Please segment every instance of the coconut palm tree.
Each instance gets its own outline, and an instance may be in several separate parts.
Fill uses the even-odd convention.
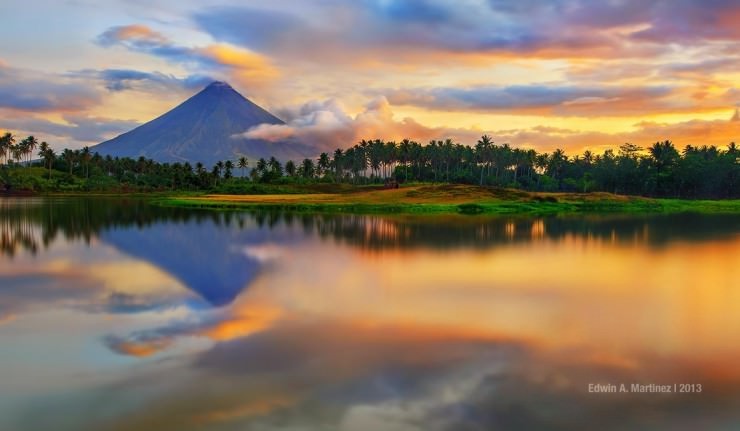
[[[301,165],[301,173],[304,178],[313,178],[315,173],[315,171],[314,164],[312,160],[308,158],[307,158],[305,159],[304,159]]]
[[[248,166],[248,158],[244,156],[241,156],[238,160],[237,164],[238,168],[242,169],[242,176],[246,178],[246,170]]]
[[[35,149],[36,149],[39,143],[37,139],[33,136],[28,136],[25,140],[24,150],[27,160],[27,166],[31,166],[31,158]]]
[[[90,149],[86,146],[81,150],[79,154],[81,163],[85,169],[85,174],[86,178],[89,178],[89,167],[92,156]]]
[[[329,168],[330,164],[328,153],[322,152],[319,157],[317,162],[318,174],[321,176],[325,175],[325,174]]]
[[[44,161],[44,166],[48,168],[48,178],[51,179],[51,173],[53,164],[56,159],[56,155],[53,149],[52,150],[46,141],[40,143],[38,156]]]
[[[343,150],[338,148],[334,151],[333,155],[332,164],[335,170],[335,181],[338,181],[343,175],[343,160],[344,154]]]
[[[75,152],[68,148],[63,150],[62,155],[61,155],[67,165],[69,170],[69,174],[72,175],[75,159],[76,161],[76,157]]]
[[[492,138],[488,135],[484,135],[477,141],[475,149],[477,159],[480,164],[480,178],[479,185],[483,186],[483,179],[484,169],[487,165],[490,172],[491,156],[491,151],[493,143]]]
[[[232,161],[231,160],[227,160],[224,164],[224,179],[228,179],[232,177],[232,171],[234,167],[234,165]]]
[[[271,157],[268,162],[268,166],[270,171],[271,177],[272,178],[276,179],[282,177],[283,173],[282,166],[280,162],[274,157]]]
[[[15,143],[15,137],[11,132],[7,132],[0,137],[0,164],[6,163],[10,160],[11,154],[11,150]]]
[[[291,160],[288,160],[285,165],[285,171],[287,175],[291,177],[295,177],[296,173],[296,167],[295,163]]]

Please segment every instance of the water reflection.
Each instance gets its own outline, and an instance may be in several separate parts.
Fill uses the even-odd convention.
[[[3,254],[0,261],[0,365],[4,371],[0,399],[0,430],[126,430],[337,429],[341,430],[578,429],[732,429],[740,426],[740,374],[734,365],[740,358],[740,219],[737,215],[583,216],[537,218],[325,216],[271,212],[251,213],[192,211],[157,207],[135,199],[23,199],[0,201],[0,231]],[[699,383],[705,388],[701,394],[588,393],[588,383]]]

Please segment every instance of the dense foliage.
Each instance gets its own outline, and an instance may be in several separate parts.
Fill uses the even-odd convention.
[[[316,159],[281,162],[274,158],[251,161],[245,157],[219,162],[209,168],[200,163],[159,163],[142,157],[138,159],[102,157],[86,148],[74,151],[67,149],[58,155],[44,142],[40,143],[32,136],[17,142],[15,137],[8,133],[0,137],[0,163],[37,169],[4,169],[0,174],[5,184],[20,189],[47,190],[164,190],[215,190],[231,193],[259,193],[265,184],[289,185],[294,183],[319,182],[362,184],[382,183],[389,180],[401,182],[442,182],[499,186],[531,190],[585,192],[597,191],[650,196],[692,198],[721,198],[740,197],[740,153],[735,143],[730,143],[725,150],[712,146],[686,146],[681,152],[669,141],[657,142],[645,149],[629,143],[597,155],[586,150],[582,155],[568,156],[560,148],[550,153],[539,153],[532,149],[511,148],[508,144],[496,145],[489,136],[482,136],[474,146],[463,145],[450,140],[432,141],[425,145],[406,139],[399,142],[364,140],[347,149],[338,149],[331,154],[323,153]],[[33,153],[37,149],[39,159],[33,160]],[[42,176],[37,168],[44,168]]]

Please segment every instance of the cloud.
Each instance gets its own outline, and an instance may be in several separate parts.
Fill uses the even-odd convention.
[[[399,105],[411,105],[440,110],[504,110],[511,112],[533,110],[550,110],[562,115],[575,114],[583,114],[583,108],[593,114],[592,105],[600,105],[613,114],[619,113],[621,106],[635,108],[635,105],[655,105],[655,100],[671,94],[671,88],[662,86],[632,88],[616,86],[585,87],[562,85],[516,85],[507,87],[493,86],[479,86],[464,88],[455,87],[417,88],[384,91],[390,102]],[[626,113],[634,114],[636,109],[625,109]]]
[[[646,121],[635,124],[632,130],[611,133],[592,131],[561,129],[555,129],[541,126],[531,128],[489,132],[496,142],[506,142],[516,146],[535,148],[540,151],[551,151],[557,148],[565,149],[569,154],[578,154],[585,150],[599,151],[616,147],[622,143],[629,142],[643,146],[647,146],[657,141],[670,140],[680,149],[688,145],[714,145],[723,147],[733,141],[737,141],[740,136],[740,122],[736,122],[724,120],[694,120],[675,123],[663,123]]]
[[[84,110],[101,103],[101,98],[96,88],[78,81],[60,76],[29,70],[0,65],[0,108],[4,108],[21,111],[54,111],[71,112]]]
[[[711,121],[698,119],[675,123],[642,122],[635,124],[631,130],[611,133],[540,125],[527,128],[507,129],[472,129],[426,126],[410,118],[396,120],[391,106],[384,97],[378,97],[367,104],[362,113],[351,116],[337,100],[312,101],[296,109],[282,110],[287,123],[283,125],[257,125],[239,136],[270,141],[293,141],[314,145],[319,151],[330,152],[337,148],[345,148],[365,139],[401,140],[406,137],[423,143],[429,140],[450,138],[461,143],[471,145],[483,134],[490,134],[497,143],[508,143],[514,146],[549,151],[560,148],[572,153],[579,153],[586,149],[597,151],[618,146],[627,141],[645,145],[668,138],[681,147],[687,144],[723,146],[732,141],[738,141],[740,123],[723,120]],[[506,89],[495,88],[488,94],[501,93],[511,101],[520,105],[522,110],[533,109],[545,110],[562,115],[573,115],[591,112],[597,114],[616,109],[627,112],[640,101],[628,89],[621,93],[616,88],[613,93],[597,89],[597,94],[617,94],[622,97],[610,98],[581,96],[590,93],[577,89],[538,92],[539,87],[519,89],[506,94]],[[464,109],[473,109],[471,102],[478,102],[492,110],[504,109],[505,101],[489,103],[485,98],[471,97],[469,102],[464,99],[469,94],[463,90],[458,101],[432,95],[427,100],[421,95],[414,96],[427,107],[452,109],[462,103],[469,103]],[[400,92],[390,95],[392,99],[409,96]],[[522,95],[519,101],[512,94]],[[655,89],[656,94],[667,90]]]
[[[665,0],[653,4],[649,18],[650,26],[643,30],[633,33],[632,37],[639,40],[661,43],[678,43],[692,45],[706,41],[736,41],[740,36],[740,30],[736,24],[740,18],[740,5],[734,0],[690,1],[677,2]]]
[[[79,114],[65,114],[62,119],[67,123],[60,123],[37,117],[14,117],[4,119],[3,126],[9,129],[21,131],[39,136],[51,136],[71,139],[80,143],[99,143],[136,127],[140,123],[130,120],[123,120],[95,117]]]
[[[265,83],[275,78],[279,73],[266,57],[246,49],[226,44],[215,44],[202,47],[189,47],[178,45],[163,35],[143,25],[115,26],[100,34],[96,39],[99,45],[105,47],[121,46],[131,51],[142,53],[161,58],[169,62],[200,70],[209,71],[213,73],[229,75],[243,83]],[[127,80],[132,80],[130,72]]]
[[[218,7],[198,11],[192,16],[198,26],[205,30],[216,39],[249,47],[259,50],[268,51],[274,46],[276,42],[287,35],[289,31],[305,33],[312,31],[302,19],[295,15],[275,10],[270,10],[247,7]]]
[[[344,148],[355,144],[361,139],[371,139],[382,138],[388,140],[410,137],[423,140],[450,137],[461,139],[471,139],[479,132],[462,129],[440,128],[427,127],[410,118],[396,120],[388,102],[384,97],[378,97],[367,104],[362,112],[353,117],[347,113],[341,103],[334,99],[308,102],[296,110],[285,110],[288,121],[285,125],[258,125],[239,135],[251,139],[259,139],[274,141],[294,140],[303,143],[312,144],[321,151],[330,152],[337,148]]]
[[[136,89],[154,92],[164,90],[193,90],[200,89],[216,79],[207,75],[195,74],[179,78],[173,75],[159,72],[147,72],[130,69],[103,69],[101,70],[89,69],[82,70],[68,73],[67,75],[82,78],[90,78],[102,80],[106,89],[113,92],[118,92],[126,90]]]
[[[518,7],[506,2],[415,0],[403,1],[365,0],[349,4],[335,1],[323,2],[306,11],[299,6],[279,10],[246,6],[210,8],[194,13],[192,18],[198,26],[215,38],[286,58],[308,60],[312,58],[347,64],[362,58],[388,63],[401,62],[411,59],[415,62],[433,62],[439,60],[433,53],[444,53],[451,56],[464,56],[472,54],[519,55],[526,54],[531,57],[553,58],[558,56],[602,58],[617,55],[624,57],[653,55],[664,48],[652,46],[637,46],[609,30],[615,26],[639,23],[647,8],[636,2],[610,8],[594,6],[587,2],[524,2]],[[592,24],[584,17],[589,17],[600,22]],[[614,19],[623,11],[626,18]],[[328,17],[342,17],[330,21]]]
[[[168,42],[164,36],[143,25],[129,25],[127,26],[118,26],[110,28],[98,36],[96,40],[101,45],[106,47],[121,43],[131,46],[146,47],[144,46],[156,47]]]

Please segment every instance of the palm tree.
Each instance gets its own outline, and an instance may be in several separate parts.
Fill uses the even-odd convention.
[[[291,177],[295,177],[296,173],[296,167],[295,163],[291,160],[288,160],[285,165],[285,171],[287,175]]]
[[[408,182],[408,164],[411,151],[411,141],[408,139],[404,139],[399,143],[398,150],[398,159],[404,166],[404,182]]]
[[[319,157],[317,165],[319,174],[321,176],[325,175],[325,174],[329,167],[330,163],[328,154],[324,152],[322,152]]]
[[[26,154],[28,164],[29,168],[31,164],[31,158],[33,154],[33,152],[36,148],[38,145],[38,139],[33,136],[29,136],[24,140],[25,142],[25,146],[24,151]]]
[[[232,177],[232,171],[234,167],[234,165],[232,161],[231,160],[227,160],[224,164],[224,179],[228,179]]]
[[[44,166],[48,168],[48,178],[51,179],[51,173],[53,164],[56,159],[56,155],[53,149],[45,141],[40,144],[38,156],[44,161]]]
[[[281,164],[274,156],[269,159],[268,164],[268,165],[271,175],[273,175],[273,178],[279,178],[283,175],[282,166]]]
[[[476,155],[478,160],[480,164],[480,178],[479,185],[483,186],[483,178],[484,168],[487,164],[490,172],[491,154],[491,148],[493,144],[492,138],[488,135],[483,135],[477,142],[475,147],[476,151]]]
[[[82,163],[85,168],[85,174],[86,178],[89,178],[89,167],[90,161],[92,156],[89,147],[86,146],[81,150],[80,155],[80,159]]]
[[[62,153],[62,157],[65,161],[68,167],[69,171],[69,175],[72,175],[74,164],[76,157],[75,153],[71,150],[67,148],[68,149],[64,149]]]
[[[238,160],[238,165],[237,163],[238,168],[242,169],[242,176],[246,178],[246,170],[248,166],[248,158],[244,156],[241,156]]]
[[[23,141],[22,141],[15,145],[11,146],[10,150],[15,163],[20,163],[25,153],[26,144],[24,139]]]
[[[335,171],[335,180],[339,180],[343,174],[343,158],[344,154],[342,150],[338,148],[334,152],[332,161]]]
[[[313,178],[315,169],[314,170],[314,165],[312,160],[308,158],[307,158],[303,160],[301,167],[301,172],[303,177],[306,178]]]
[[[10,158],[11,154],[11,150],[15,143],[15,138],[10,132],[6,132],[3,136],[0,137],[0,165],[5,161],[6,165]]]

